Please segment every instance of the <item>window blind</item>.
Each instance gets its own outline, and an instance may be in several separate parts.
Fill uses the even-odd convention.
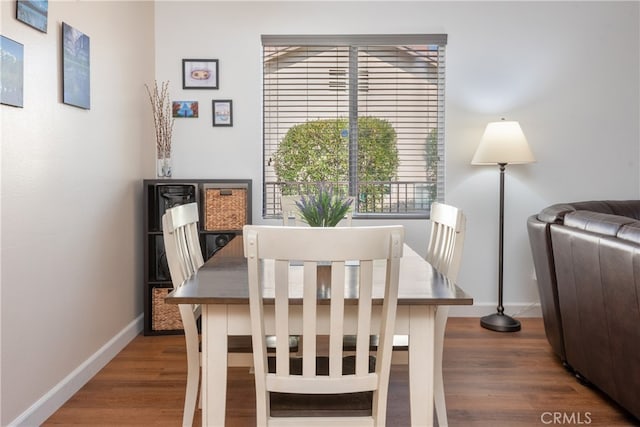
[[[305,192],[305,185],[313,183],[319,169],[325,167],[333,171],[322,178],[339,186],[355,199],[355,217],[406,216],[426,217],[432,201],[444,199],[444,92],[446,35],[263,36],[263,137],[264,163],[263,214],[268,217],[280,214],[279,199],[284,190]],[[304,151],[301,144],[299,153],[290,147],[286,157],[282,156],[281,147],[285,138],[295,126],[316,122],[335,123],[337,137],[307,133],[307,138],[317,138],[317,151]],[[302,170],[291,183],[279,175],[276,163],[286,161],[295,164]],[[334,157],[326,152],[334,149],[348,151],[348,159],[344,165],[340,156]],[[393,134],[394,149],[384,144],[388,137],[374,135],[387,130]],[[321,142],[326,145],[328,137],[334,147],[322,149]],[[385,156],[395,156],[391,161]]]

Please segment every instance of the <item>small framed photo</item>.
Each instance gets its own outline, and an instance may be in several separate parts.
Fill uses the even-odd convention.
[[[17,107],[23,107],[24,68],[24,45],[6,37],[0,35],[0,103],[6,105]]]
[[[17,0],[16,15],[16,19],[44,33],[47,33],[48,11],[48,0]]]
[[[198,118],[199,112],[198,101],[172,101],[172,116],[175,118]]]
[[[232,100],[212,100],[213,112],[213,126],[233,126]]]
[[[183,89],[218,89],[218,59],[182,59],[183,69]]]

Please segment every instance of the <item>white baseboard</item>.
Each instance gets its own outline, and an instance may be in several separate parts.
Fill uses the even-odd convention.
[[[95,353],[55,386],[7,426],[12,427],[24,427],[39,426],[45,421],[82,387],[143,330],[143,314],[141,314]]]
[[[450,306],[449,317],[480,317],[497,312],[496,303],[480,303],[469,306]],[[505,314],[518,318],[531,317],[542,317],[540,305],[537,301],[536,303],[526,304],[509,304],[504,306]]]

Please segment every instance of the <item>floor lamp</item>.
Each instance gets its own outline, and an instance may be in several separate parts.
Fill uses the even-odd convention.
[[[479,145],[472,160],[472,165],[498,165],[500,172],[500,198],[499,231],[498,276],[498,300],[497,313],[481,317],[481,326],[487,329],[500,332],[513,332],[522,329],[519,321],[509,316],[504,314],[503,299],[503,253],[504,231],[504,176],[506,164],[524,164],[536,161],[518,122],[514,121],[507,121],[503,119],[501,121],[489,123],[486,128]]]

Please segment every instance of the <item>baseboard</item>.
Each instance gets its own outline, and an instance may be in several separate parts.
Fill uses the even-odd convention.
[[[450,306],[449,317],[480,317],[497,312],[496,303],[477,303],[471,306]],[[505,314],[518,318],[529,317],[542,317],[540,305],[537,301],[536,303],[524,304],[509,304],[504,306]]]
[[[95,353],[55,386],[23,413],[10,423],[9,427],[28,426],[39,426],[45,421],[82,387],[111,360],[132,340],[143,330],[143,314],[141,314]]]

